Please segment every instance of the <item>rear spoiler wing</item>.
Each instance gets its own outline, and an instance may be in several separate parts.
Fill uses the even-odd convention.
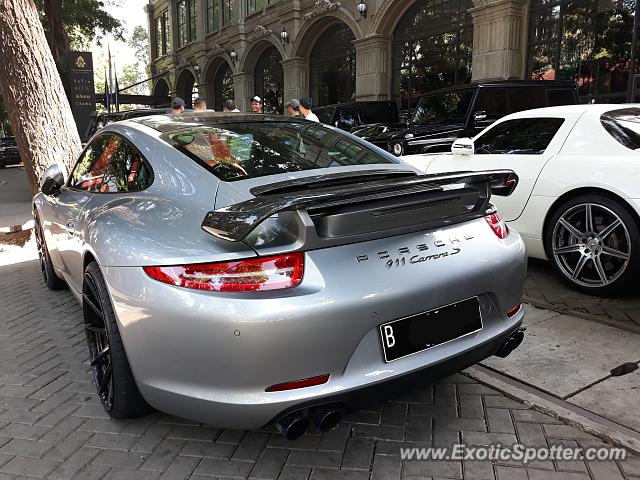
[[[405,176],[355,183],[332,185],[334,179],[332,175],[324,175],[324,180],[329,186],[323,188],[315,176],[312,188],[305,188],[304,179],[296,183],[297,189],[292,191],[286,188],[291,182],[280,182],[253,189],[255,198],[212,211],[207,213],[202,223],[202,229],[213,236],[235,242],[244,240],[250,233],[269,217],[282,211],[312,208],[316,209],[342,206],[370,201],[430,192],[470,188],[486,191],[487,200],[491,195],[509,196],[518,184],[518,176],[512,170],[494,170],[490,171],[468,172]]]

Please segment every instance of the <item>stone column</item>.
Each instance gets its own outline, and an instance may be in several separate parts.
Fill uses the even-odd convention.
[[[389,100],[391,92],[390,38],[380,35],[374,35],[353,41],[356,52],[356,100],[362,101],[367,100]]]
[[[307,60],[301,57],[293,57],[282,61],[284,76],[284,103],[286,104],[290,99],[295,98],[300,99],[301,97],[309,95],[309,64]]]
[[[244,112],[251,111],[249,104],[249,99],[253,96],[254,84],[254,79],[252,74],[248,73],[239,73],[233,75],[235,101],[239,109]]]
[[[473,81],[520,78],[524,67],[526,45],[523,45],[523,34],[525,15],[526,0],[474,0],[475,7],[469,10],[473,19],[473,44],[472,77]]]

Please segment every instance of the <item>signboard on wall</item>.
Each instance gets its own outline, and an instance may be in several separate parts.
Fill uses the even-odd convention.
[[[69,86],[69,101],[79,134],[82,140],[86,135],[91,119],[96,113],[94,81],[93,64],[91,52],[76,52],[67,53],[67,66]]]

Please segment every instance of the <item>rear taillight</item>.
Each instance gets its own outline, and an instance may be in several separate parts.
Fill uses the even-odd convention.
[[[509,233],[509,229],[505,222],[496,211],[484,217],[486,221],[498,238],[503,239],[507,237]]]
[[[512,317],[518,313],[522,306],[523,305],[519,304],[514,307],[510,309],[505,313],[507,313],[507,317],[511,318]]]
[[[283,255],[220,263],[197,264],[177,266],[144,267],[144,271],[153,279],[166,283],[187,288],[210,291],[237,292],[272,290],[294,287],[301,283],[304,272],[304,253],[293,253]]]

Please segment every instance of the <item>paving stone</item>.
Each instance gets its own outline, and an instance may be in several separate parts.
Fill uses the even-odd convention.
[[[216,442],[215,444],[211,442],[192,441],[188,441],[180,453],[182,455],[189,456],[213,458],[221,458],[230,459],[237,447],[236,445],[232,444]]]
[[[200,458],[178,456],[170,464],[160,478],[163,480],[182,480],[188,478],[193,472],[201,460]]]
[[[281,472],[288,456],[289,452],[282,449],[271,449],[267,448],[263,452],[251,471],[250,476],[251,479],[264,479],[266,480],[277,479]]]
[[[87,446],[92,447],[106,449],[128,451],[138,440],[140,437],[113,433],[94,433],[86,443]]]
[[[404,461],[404,475],[416,475],[432,477],[436,476],[459,479],[463,479],[462,472],[462,464],[458,461],[432,460],[422,460],[418,461]]]
[[[53,460],[19,457],[14,457],[14,458],[0,467],[0,471],[6,473],[16,475],[23,475],[33,477],[45,477],[61,464]]]
[[[402,441],[404,437],[404,427],[386,426],[360,425],[356,425],[353,430],[356,437],[363,437],[384,440],[391,440]]]
[[[241,441],[232,457],[233,460],[239,460],[256,461],[264,449],[269,439],[269,435],[261,432],[249,432]]]
[[[242,478],[246,478],[253,467],[255,463],[251,462],[235,461],[231,460],[211,459],[206,458],[202,460],[196,468],[194,474],[213,475],[223,477]]]
[[[286,464],[293,465],[315,467],[323,468],[321,467],[338,468],[342,460],[342,454],[337,452],[302,451],[291,451]]]
[[[361,438],[352,438],[348,440],[344,454],[341,467],[343,469],[354,469],[369,470],[371,463],[371,458],[373,454],[374,446],[374,441],[372,440]]]
[[[92,465],[137,469],[143,462],[146,456],[138,453],[117,451],[118,450],[103,450],[92,460]]]
[[[306,480],[310,477],[311,473],[311,468],[307,467],[295,466],[289,465],[285,465],[283,468],[278,480]]]
[[[0,453],[11,455],[17,455],[25,457],[31,457],[40,458],[49,450],[54,446],[52,443],[14,438],[0,448]]]
[[[310,480],[369,480],[369,473],[360,471],[339,470],[319,469],[314,469],[311,475]]]

